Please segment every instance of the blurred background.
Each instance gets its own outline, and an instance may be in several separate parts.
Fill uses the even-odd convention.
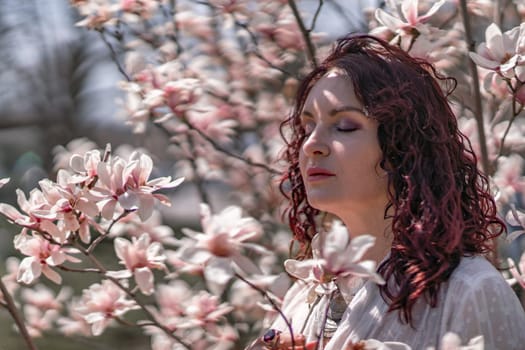
[[[68,0],[0,0],[0,178],[11,177],[11,182],[0,191],[0,202],[16,204],[15,189],[20,188],[27,194],[43,178],[53,178],[56,171],[54,164],[64,161],[58,158],[72,141],[74,149],[91,148],[95,145],[102,149],[109,142],[114,149],[120,146],[146,149],[155,156],[154,163],[164,175],[175,176],[173,166],[173,154],[168,152],[169,141],[163,132],[151,127],[144,134],[134,134],[125,122],[122,93],[118,88],[118,82],[123,79],[111,57],[111,53],[97,33],[74,25],[81,19]],[[368,27],[362,14],[366,8],[377,7],[378,3],[372,0],[366,1],[327,0],[317,23],[316,32],[325,32],[325,39],[329,41],[351,31],[366,31]],[[36,341],[40,349],[144,349],[149,347],[149,340],[144,336],[137,337],[137,332],[121,328],[108,330],[98,339],[68,338],[66,342],[58,335],[47,336]],[[170,212],[167,219],[170,224],[184,226],[195,224],[198,217],[198,202],[190,185],[184,184],[179,190],[185,194],[172,197],[174,201],[181,201],[180,210]],[[0,350],[24,349],[7,311],[1,310],[0,315]],[[10,255],[19,255],[14,251],[12,240],[18,232],[1,217],[0,222],[0,264]],[[211,184],[210,191],[214,201],[220,206],[225,204],[224,187]],[[319,1],[298,1],[300,8],[309,14],[314,11]],[[85,285],[88,280],[78,280],[79,285]],[[1,266],[0,271],[5,271],[5,266]],[[56,290],[57,286],[49,285]]]

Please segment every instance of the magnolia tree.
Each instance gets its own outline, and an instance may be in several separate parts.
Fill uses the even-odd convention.
[[[26,194],[16,190],[18,207],[0,203],[0,211],[13,225],[13,245],[21,254],[7,259],[1,283],[0,303],[10,314],[29,349],[37,349],[33,338],[57,331],[67,336],[97,337],[109,327],[131,327],[151,339],[151,349],[219,349],[242,348],[276,317],[284,317],[279,306],[292,278],[311,282],[315,293],[332,295],[335,280],[344,286],[359,276],[383,283],[372,262],[362,260],[363,253],[374,243],[372,237],[362,236],[350,241],[345,228],[335,221],[330,232],[313,240],[313,258],[301,261],[287,260],[291,236],[281,218],[284,201],[276,185],[284,168],[278,157],[283,144],[279,125],[289,111],[298,79],[321,59],[331,44],[326,35],[316,31],[316,21],[327,5],[320,0],[309,14],[299,10],[295,0],[214,0],[192,1],[156,0],[70,0],[82,18],[77,25],[100,34],[122,76],[120,87],[125,94],[126,123],[138,134],[149,128],[159,128],[169,140],[176,157],[174,177],[150,178],[155,171],[150,153],[112,151],[109,145],[103,150],[73,143],[58,156],[56,177],[41,180],[38,187]],[[522,154],[525,150],[523,115],[525,100],[525,23],[525,6],[519,1],[428,1],[389,1],[380,9],[369,8],[363,13],[369,32],[403,48],[412,55],[432,61],[440,71],[457,79],[458,87],[450,99],[462,130],[470,139],[484,171],[490,175],[500,211],[514,229],[499,245],[517,244],[525,222],[520,203],[525,189]],[[200,228],[183,228],[178,232],[164,224],[159,205],[170,206],[170,197],[182,180],[196,187],[200,203]],[[212,180],[225,182],[237,204],[220,210],[211,206],[205,182]],[[525,288],[525,254],[517,264],[510,257],[508,283]],[[452,333],[442,339],[449,349],[483,348],[483,334],[465,345]],[[89,274],[97,281],[78,293],[69,287],[71,275]],[[387,348],[403,344],[364,340],[354,348]],[[41,279],[62,286],[57,295]],[[113,244],[111,254],[101,250],[103,242]]]

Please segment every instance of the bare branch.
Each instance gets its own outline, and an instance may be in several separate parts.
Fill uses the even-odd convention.
[[[316,22],[321,11],[322,5],[323,7],[324,0],[318,0],[318,5],[313,18],[309,30],[308,28],[308,32],[312,32],[314,30],[316,23]]]
[[[125,70],[120,61],[118,55],[113,46],[109,41],[105,35],[104,29],[100,29],[99,32],[103,41],[110,50],[111,56],[117,67],[120,73],[124,76],[127,81],[131,82],[132,80]]]
[[[313,67],[317,67],[318,65],[316,57],[315,47],[312,42],[310,35],[310,31],[306,28],[300,14],[297,6],[294,0],[288,0],[288,3],[293,13],[298,25],[300,29],[307,48],[306,52],[309,59]]]
[[[2,293],[6,302],[4,305],[8,310],[15,322],[29,350],[37,350],[37,348],[28,332],[23,320],[19,313],[17,308],[12,297],[6,287],[1,278],[0,279],[0,290]]]
[[[475,115],[480,144],[481,157],[482,167],[485,173],[491,174],[492,172],[488,157],[487,145],[485,133],[480,89],[479,84],[479,80],[476,63],[469,57],[468,60],[470,73],[472,78],[475,107]],[[468,47],[468,51],[475,51],[475,44],[471,32],[468,10],[467,9],[466,0],[461,0],[460,3],[462,16],[465,32],[465,37]]]

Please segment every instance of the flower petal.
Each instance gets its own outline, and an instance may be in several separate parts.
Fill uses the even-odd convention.
[[[142,293],[146,295],[151,295],[154,291],[154,285],[153,287],[154,277],[152,271],[146,267],[135,269],[134,274],[135,281],[139,287]]]

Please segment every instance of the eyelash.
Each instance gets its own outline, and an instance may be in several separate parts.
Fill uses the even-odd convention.
[[[358,126],[344,127],[342,127],[336,126],[336,130],[340,132],[352,132],[358,130],[359,128]],[[307,130],[307,126],[306,125],[302,125],[303,130],[305,134],[305,136],[309,136],[312,133],[313,129],[310,131]]]

